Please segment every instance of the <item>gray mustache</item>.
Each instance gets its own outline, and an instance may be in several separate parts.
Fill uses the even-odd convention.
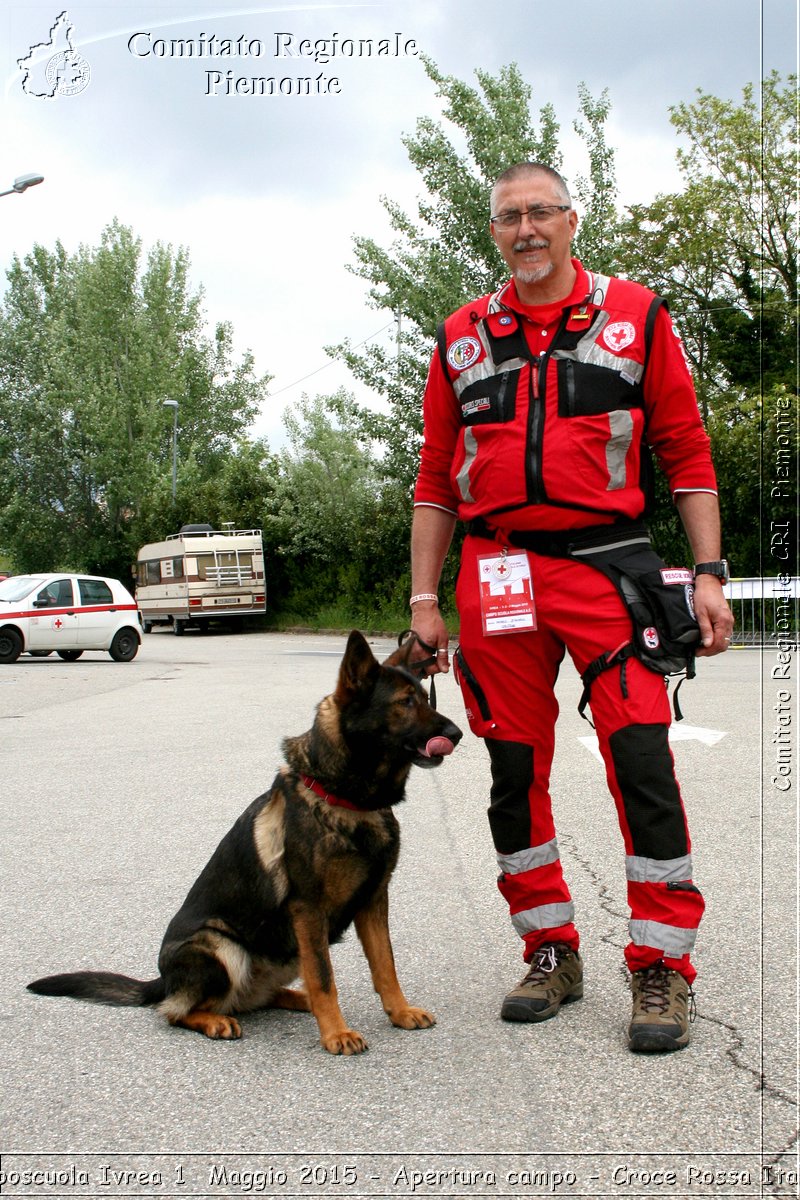
[[[514,252],[522,252],[528,250],[549,248],[549,241],[538,239],[527,239],[516,242],[513,246]]]

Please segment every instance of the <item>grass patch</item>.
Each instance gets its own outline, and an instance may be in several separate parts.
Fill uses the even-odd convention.
[[[409,607],[389,604],[382,606],[367,605],[358,607],[343,599],[339,602],[331,601],[309,612],[305,607],[289,607],[267,613],[264,619],[267,628],[278,631],[307,631],[317,633],[347,633],[354,628],[369,636],[396,637],[402,632],[410,628],[411,614]],[[457,636],[458,618],[455,612],[444,612],[444,618],[452,639]]]

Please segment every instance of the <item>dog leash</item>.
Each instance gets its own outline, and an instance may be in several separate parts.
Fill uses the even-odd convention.
[[[398,637],[398,646],[403,646],[409,637],[413,638],[424,651],[428,652],[429,658],[421,659],[409,664],[409,670],[418,675],[420,680],[426,677],[428,667],[437,664],[437,648],[427,643],[414,630],[408,629],[401,632]],[[434,678],[433,674],[430,678],[429,693],[429,701],[432,708],[436,709],[436,694]]]

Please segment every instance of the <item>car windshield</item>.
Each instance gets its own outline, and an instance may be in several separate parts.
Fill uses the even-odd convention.
[[[0,582],[0,601],[13,602],[20,600],[31,592],[36,586],[42,582],[41,577],[32,577],[24,576],[14,576]]]

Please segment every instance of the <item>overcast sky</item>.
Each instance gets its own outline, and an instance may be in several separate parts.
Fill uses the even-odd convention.
[[[233,322],[237,350],[252,349],[259,372],[272,374],[271,397],[252,431],[276,447],[282,442],[282,409],[302,396],[353,384],[345,369],[327,359],[323,347],[341,340],[391,339],[390,316],[367,306],[365,285],[349,272],[354,234],[391,241],[380,197],[388,194],[412,212],[419,182],[400,141],[422,115],[439,116],[439,103],[418,55],[424,52],[446,72],[474,83],[476,67],[493,73],[515,61],[533,88],[533,110],[551,102],[564,132],[565,172],[571,177],[588,169],[571,126],[578,110],[578,83],[584,82],[595,97],[608,87],[612,104],[608,139],[616,147],[620,203],[643,202],[679,184],[669,106],[694,99],[697,89],[733,100],[765,70],[796,71],[798,0],[571,0],[401,0],[390,3],[262,5],[225,0],[91,0],[3,0],[0,18],[2,105],[0,184],[5,189],[19,174],[41,172],[46,182],[24,194],[5,197],[0,212],[0,288],[13,255],[60,240],[70,251],[99,242],[102,229],[116,217],[135,231],[147,249],[158,240],[189,249],[194,287],[203,286],[209,328],[219,319]],[[274,77],[287,95],[247,94],[251,77]],[[358,39],[387,40],[382,56],[346,53]],[[297,79],[311,77],[316,95],[296,95]],[[204,56],[185,57],[189,44]],[[29,59],[27,81],[18,60]]]

